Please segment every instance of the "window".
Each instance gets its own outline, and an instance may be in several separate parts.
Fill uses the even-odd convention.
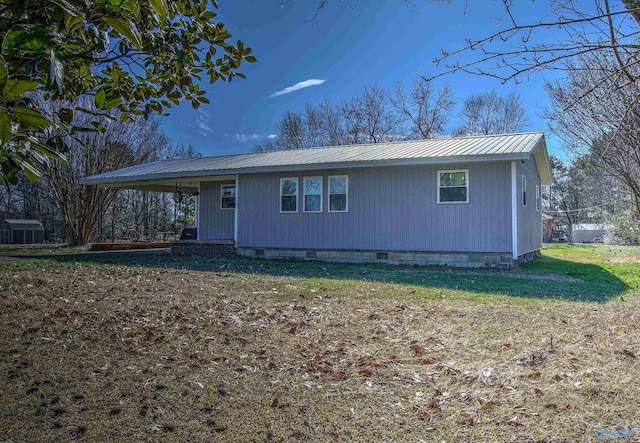
[[[540,211],[541,207],[541,202],[540,189],[539,185],[536,185],[536,210],[539,211]]]
[[[280,212],[287,213],[294,213],[298,211],[297,205],[298,185],[298,177],[292,178],[280,178]]]
[[[344,175],[345,176],[329,176],[329,212],[348,212],[348,176]]]
[[[304,203],[303,212],[322,212],[322,177],[304,177],[303,181]]]
[[[446,171],[438,171],[438,203],[468,203],[468,170],[448,170]]]
[[[522,202],[523,206],[526,206],[527,204],[527,193],[526,184],[527,186],[526,180],[526,176],[524,175],[522,175]]]
[[[235,185],[221,185],[221,209],[235,209],[236,205],[236,189]]]

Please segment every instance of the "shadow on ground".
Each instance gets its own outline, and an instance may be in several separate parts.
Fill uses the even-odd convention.
[[[307,279],[327,279],[369,281],[410,285],[427,288],[465,291],[482,294],[500,294],[515,297],[568,300],[602,303],[625,292],[629,287],[626,283],[608,270],[598,265],[543,257],[510,270],[472,269],[458,269],[443,267],[412,267],[375,264],[343,264],[296,261],[280,261],[234,257],[225,259],[221,258],[184,257],[170,255],[165,251],[151,250],[47,255],[43,256],[20,256],[21,259],[39,259],[71,264],[132,266],[137,267],[164,268],[217,273],[224,272],[295,277]]]

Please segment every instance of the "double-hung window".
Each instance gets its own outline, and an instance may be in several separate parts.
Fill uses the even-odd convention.
[[[527,187],[526,176],[524,175],[522,175],[522,202],[523,206],[527,206]]]
[[[539,185],[536,185],[536,210],[539,211],[540,211],[541,207],[541,200],[540,189]]]
[[[338,176],[329,176],[329,212],[348,212],[348,176],[344,175]]]
[[[234,209],[236,206],[236,189],[235,185],[221,185],[221,209]]]
[[[304,194],[303,205],[303,212],[322,212],[322,176],[316,177],[304,177],[303,182],[303,190]]]
[[[297,176],[292,178],[280,178],[280,212],[285,213],[293,213],[298,212],[298,180]]]
[[[465,170],[442,170],[438,171],[438,203],[469,203],[468,186],[468,170],[464,169]]]

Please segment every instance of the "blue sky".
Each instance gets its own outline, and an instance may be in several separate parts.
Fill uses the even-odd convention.
[[[360,0],[354,12],[346,3],[334,1],[321,10],[314,23],[306,22],[314,16],[316,0],[294,0],[283,4],[284,0],[220,0],[218,12],[235,39],[239,39],[252,48],[259,61],[242,67],[247,79],[205,86],[211,103],[194,112],[187,102],[171,110],[169,118],[163,119],[163,128],[177,143],[192,144],[203,156],[250,152],[255,143],[274,133],[276,124],[285,110],[301,111],[306,103],[317,104],[326,98],[334,102],[359,94],[364,87],[375,84],[391,89],[400,80],[407,82],[419,75],[441,72],[432,61],[444,50],[453,50],[465,44],[464,37],[483,37],[500,28],[501,1],[486,0],[471,2],[463,15],[464,2],[426,4],[420,7],[406,6],[404,0]],[[547,122],[541,118],[542,108],[548,104],[542,75],[536,74],[519,84],[511,83],[503,85],[499,80],[459,73],[444,77],[451,85],[458,101],[478,91],[494,89],[500,93],[518,92],[529,115],[528,130],[547,130]],[[535,17],[542,16],[546,2],[523,1],[518,3],[521,11]],[[550,152],[564,156],[560,140],[548,137]],[[277,93],[309,79],[314,85],[287,93]],[[458,120],[454,116],[450,125],[455,126]]]

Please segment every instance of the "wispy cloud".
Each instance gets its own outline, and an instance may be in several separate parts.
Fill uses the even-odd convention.
[[[321,79],[309,79],[304,81],[297,83],[295,85],[287,87],[270,95],[269,97],[272,98],[293,92],[302,89],[309,87],[323,84],[327,80]]]
[[[233,140],[237,142],[243,143],[251,141],[255,141],[263,139],[266,137],[271,137],[259,134],[254,133],[250,134],[234,133],[236,134],[224,134],[225,137]]]
[[[204,136],[211,135],[209,134],[213,133],[213,129],[210,124],[210,118],[201,112],[196,119],[196,124],[199,129],[200,134]]]
[[[269,139],[274,139],[278,137],[276,134],[271,134],[266,137]]]

